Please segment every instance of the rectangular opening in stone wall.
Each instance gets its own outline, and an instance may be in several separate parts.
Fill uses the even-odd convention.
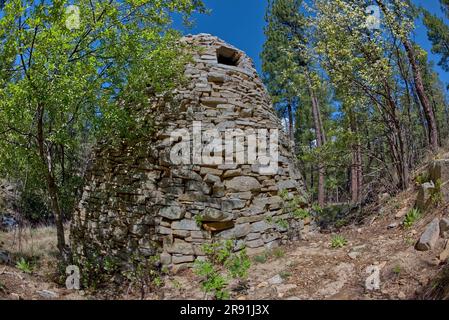
[[[232,66],[238,66],[241,57],[240,53],[236,50],[226,47],[220,47],[217,51],[217,59],[219,64],[222,64]]]

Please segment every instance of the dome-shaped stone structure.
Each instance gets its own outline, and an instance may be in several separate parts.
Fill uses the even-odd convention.
[[[181,102],[172,121],[157,135],[156,140],[149,140],[142,145],[116,150],[108,146],[99,146],[87,175],[87,182],[79,205],[74,214],[71,230],[72,246],[76,255],[86,257],[93,250],[96,256],[109,257],[125,263],[132,257],[148,257],[159,253],[163,264],[172,266],[174,271],[190,266],[196,257],[202,255],[201,244],[218,239],[235,239],[236,250],[245,247],[251,252],[273,247],[289,237],[297,237],[304,224],[292,216],[290,207],[284,203],[285,196],[306,199],[301,177],[295,165],[290,143],[274,110],[267,92],[254,67],[251,59],[244,53],[214,36],[201,34],[182,38],[185,42],[200,50],[195,50],[193,62],[186,66],[185,74],[189,81],[186,87],[177,89],[176,95]]]

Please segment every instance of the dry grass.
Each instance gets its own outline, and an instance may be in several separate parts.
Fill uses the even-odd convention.
[[[2,247],[13,254],[18,256],[35,257],[46,260],[53,258],[57,250],[56,243],[56,229],[52,226],[40,226],[42,227],[32,228],[28,227],[8,232],[0,232],[0,243]]]

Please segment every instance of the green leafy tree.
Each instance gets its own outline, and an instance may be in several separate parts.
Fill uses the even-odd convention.
[[[122,139],[126,132],[135,132],[146,127],[138,122],[149,120],[137,112],[140,106],[145,106],[150,96],[167,94],[181,79],[180,71],[188,57],[178,41],[179,34],[170,29],[171,15],[175,11],[186,16],[197,10],[203,11],[203,4],[198,0],[143,0],[107,1],[81,0],[76,2],[77,10],[67,10],[69,2],[65,0],[40,1],[10,0],[5,4],[0,21],[0,131],[2,135],[0,142],[2,168],[11,174],[23,178],[33,176],[36,181],[43,181],[55,219],[59,251],[65,257],[66,247],[64,235],[61,199],[63,195],[61,189],[66,182],[65,173],[67,155],[80,155],[83,142],[102,134]]]
[[[273,0],[269,2],[266,18],[267,24],[265,30],[266,40],[262,54],[264,78],[270,92],[274,96],[276,105],[282,109],[287,109],[290,136],[293,141],[294,134],[294,110],[305,104],[302,98],[309,102],[311,111],[315,135],[314,142],[317,148],[322,148],[326,141],[320,99],[318,93],[322,88],[317,61],[315,61],[313,34],[312,24],[305,11],[304,0]],[[325,165],[319,158],[318,163],[318,202],[323,207],[325,200]],[[306,92],[301,90],[306,87]]]

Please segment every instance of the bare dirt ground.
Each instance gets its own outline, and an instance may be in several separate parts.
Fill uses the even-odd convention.
[[[265,261],[254,257],[249,277],[248,288],[243,291],[232,293],[232,299],[286,299],[295,300],[324,299],[416,299],[422,289],[431,282],[442,267],[442,263],[437,258],[443,249],[444,240],[440,239],[438,245],[433,251],[421,252],[415,250],[414,245],[426,226],[433,218],[447,216],[449,212],[447,208],[441,208],[430,212],[410,229],[404,229],[400,224],[406,212],[412,207],[415,196],[414,192],[404,192],[384,206],[383,213],[367,217],[362,225],[352,225],[344,228],[338,232],[347,239],[348,243],[344,248],[334,249],[330,245],[333,234],[314,233],[307,235],[306,240],[295,242],[281,247]],[[16,267],[0,265],[0,299],[99,299],[99,297],[82,292],[68,290],[49,280],[48,271],[40,270],[30,274],[19,271]],[[189,269],[178,275],[167,277],[163,289],[149,295],[145,299],[205,299],[200,289],[200,280]],[[371,291],[365,290],[365,282],[369,275],[366,268],[374,265],[380,269],[380,290]],[[124,299],[140,298],[132,295],[120,296]]]
[[[370,217],[365,225],[357,226],[348,226],[339,233],[349,241],[345,248],[333,249],[330,245],[333,234],[316,233],[309,235],[308,239],[282,247],[284,253],[282,257],[272,257],[265,263],[254,262],[250,272],[249,289],[244,293],[234,293],[233,299],[283,299],[298,300],[321,299],[355,300],[364,299],[417,299],[422,289],[430,283],[441,269],[443,264],[437,258],[443,249],[445,240],[440,239],[434,251],[420,252],[415,250],[414,245],[429,222],[437,216],[441,217],[448,214],[447,209],[440,209],[427,215],[412,228],[407,231],[399,225],[408,209],[412,207],[413,194],[403,193],[398,200],[406,205],[399,209],[390,208],[385,215],[375,219]],[[203,294],[190,284],[198,282],[189,270],[182,276],[173,277],[171,281],[177,283],[177,286],[169,285],[165,297],[169,299],[200,299]],[[366,269],[370,266],[377,266],[380,270],[380,290],[370,291],[364,287],[369,274]],[[182,286],[182,291],[175,288]]]

